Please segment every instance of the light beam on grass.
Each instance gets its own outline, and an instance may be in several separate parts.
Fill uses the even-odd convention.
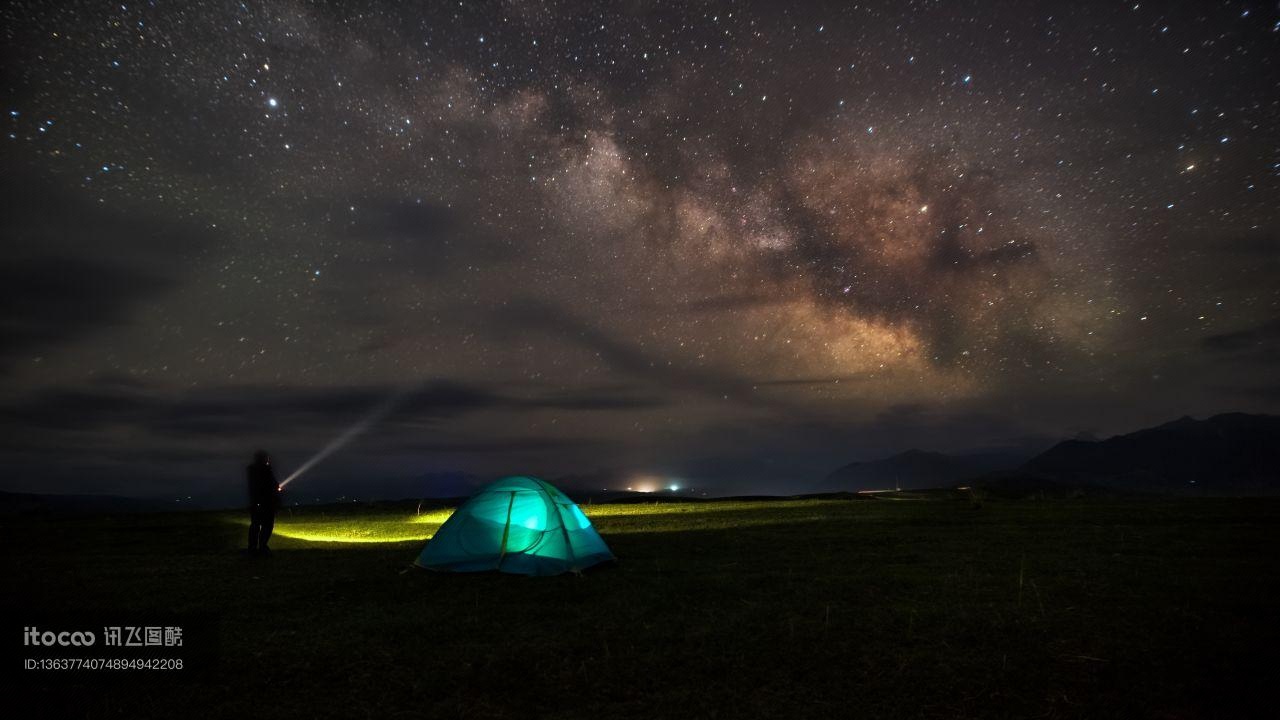
[[[423,542],[431,538],[436,530],[453,513],[451,508],[411,516],[391,515],[376,515],[306,516],[278,519],[273,532],[277,536],[306,542],[325,543],[357,543],[361,544],[380,543]],[[239,519],[238,524],[247,526],[247,520]]]
[[[348,528],[338,528],[322,531],[286,528],[277,530],[273,533],[279,536],[302,541],[324,543],[354,543],[365,544],[380,543],[419,542],[429,540],[434,534],[372,535],[361,534],[360,529]]]
[[[836,506],[846,506],[849,501],[813,500],[785,500],[769,502],[656,503],[579,505],[583,511],[605,535],[735,529],[822,521],[831,519],[826,511]],[[278,518],[274,533],[278,536],[304,542],[326,544],[361,544],[426,542],[453,513],[452,507],[414,515],[407,515],[373,511],[368,513],[310,514]],[[238,518],[234,521],[243,526],[247,526],[247,519]]]

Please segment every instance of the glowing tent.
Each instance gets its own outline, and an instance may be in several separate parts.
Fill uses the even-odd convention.
[[[415,564],[431,570],[461,572],[498,570],[503,572],[527,575],[551,575],[578,571],[615,558],[580,508],[556,488],[537,478],[515,476],[498,480],[479,491],[453,513],[423,549]]]

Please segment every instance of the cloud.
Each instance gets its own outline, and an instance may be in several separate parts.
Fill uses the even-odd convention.
[[[346,238],[381,243],[424,243],[453,235],[464,219],[458,211],[446,205],[422,200],[372,194],[343,196],[322,200],[313,200],[305,204],[305,211],[320,218],[336,229],[337,233]]]
[[[376,263],[377,267],[391,266],[403,272],[419,276],[441,276],[461,265],[489,266],[510,258],[513,250],[485,230],[483,223],[473,222],[478,214],[469,208],[415,199],[364,195],[309,202],[306,211],[322,219],[335,237],[347,250],[333,266],[354,275],[360,267]]]
[[[752,405],[790,407],[787,403],[757,393],[755,383],[719,368],[704,368],[675,364],[652,357],[641,349],[581,319],[561,306],[526,296],[511,302],[493,313],[493,321],[502,327],[524,331],[535,330],[578,345],[594,354],[616,371],[631,377],[648,381],[662,387],[664,391],[683,391],[720,400],[730,399]]]
[[[147,215],[129,215],[89,202],[82,194],[54,189],[18,170],[6,179],[0,189],[7,197],[5,217],[1,221],[7,257],[0,273],[0,366],[18,358],[48,351],[96,331],[128,323],[135,309],[179,287],[189,271],[187,258],[206,251],[214,240],[210,230],[187,221]]]
[[[0,406],[0,423],[45,430],[77,430],[127,426],[146,429],[160,435],[249,435],[289,428],[295,431],[330,431],[335,425],[356,421],[396,392],[405,396],[386,423],[420,422],[455,417],[482,411],[533,412],[546,410],[595,411],[618,411],[654,407],[664,403],[659,398],[637,394],[632,388],[617,385],[567,390],[533,387],[514,392],[506,385],[488,385],[435,378],[407,389],[384,386],[359,386],[328,388],[231,386],[173,393],[156,386],[98,380],[86,387],[48,389],[22,400]]]
[[[0,362],[11,362],[18,356],[68,342],[98,329],[125,322],[135,306],[172,288],[175,281],[126,267],[72,258],[30,258],[6,262],[0,269],[0,314]]]
[[[1201,341],[1202,348],[1217,353],[1234,353],[1253,350],[1264,352],[1268,350],[1274,352],[1280,344],[1280,318],[1274,318],[1260,325],[1242,330],[1208,336]]]

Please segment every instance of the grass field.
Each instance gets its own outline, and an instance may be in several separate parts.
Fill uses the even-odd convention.
[[[215,614],[220,627],[219,665],[204,676],[173,682],[121,679],[78,686],[14,686],[4,702],[30,709],[8,717],[56,717],[467,718],[1091,717],[1269,717],[1280,672],[1279,500],[969,502],[944,498],[883,497],[875,499],[583,506],[621,562],[578,577],[530,578],[491,574],[445,576],[407,567],[448,511],[393,505],[317,509],[282,515],[269,560],[241,556],[245,521],[235,513],[195,513],[3,522],[4,616],[20,623],[23,613],[113,609]]]

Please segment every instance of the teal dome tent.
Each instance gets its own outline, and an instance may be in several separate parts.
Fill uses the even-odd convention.
[[[551,575],[578,571],[615,558],[578,505],[554,487],[538,478],[515,476],[498,480],[479,491],[453,513],[423,549],[415,564],[426,569],[451,572],[498,571],[527,575]]]

